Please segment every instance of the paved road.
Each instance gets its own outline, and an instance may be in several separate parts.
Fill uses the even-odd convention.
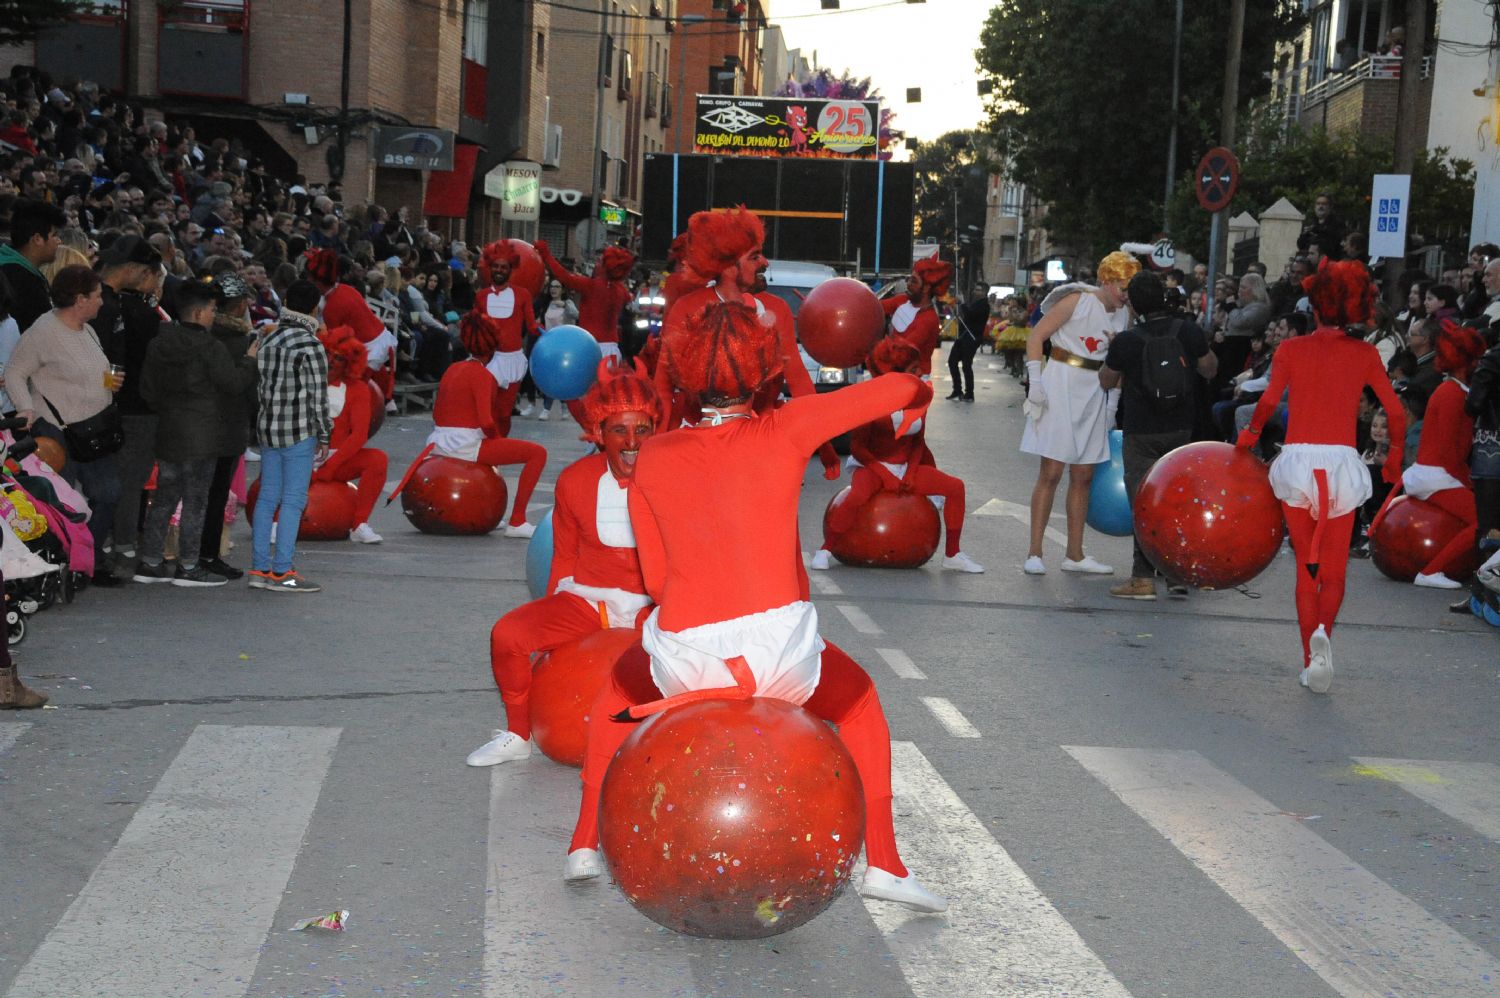
[[[955,902],[946,917],[916,916],[847,895],[811,925],[770,941],[734,943],[679,938],[633,912],[607,882],[566,889],[558,878],[577,793],[576,773],[540,759],[487,771],[465,768],[462,757],[487,738],[499,708],[485,662],[489,622],[525,597],[522,541],[428,538],[409,528],[395,507],[378,515],[383,546],[305,545],[300,567],[328,588],[314,597],[147,587],[98,594],[39,616],[20,658],[59,709],[0,718],[0,993],[14,996],[547,995],[1183,996],[1494,995],[1500,992],[1500,737],[1500,635],[1444,611],[1446,595],[1385,582],[1366,561],[1353,563],[1332,696],[1312,697],[1295,684],[1297,646],[1286,557],[1249,589],[1141,606],[1108,598],[1109,579],[1021,575],[1026,526],[1009,514],[1028,497],[1033,467],[1018,454],[1020,391],[983,356],[977,404],[934,403],[930,441],[941,463],[968,482],[967,550],[990,569],[984,576],[840,569],[813,579],[824,629],[877,678],[895,739],[898,831],[909,865]],[[546,482],[583,449],[570,422],[525,422],[518,431],[550,447]],[[392,419],[378,439],[398,469],[418,449],[426,423]],[[816,544],[820,511],[835,488],[811,470],[803,504],[804,542]],[[345,934],[290,933],[293,921],[341,907],[352,912]],[[1128,542],[1091,535],[1091,553],[1128,566]],[[234,531],[241,563],[249,540],[242,523]]]

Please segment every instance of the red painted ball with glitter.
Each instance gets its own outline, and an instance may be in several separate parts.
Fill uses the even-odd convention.
[[[369,437],[373,438],[383,426],[386,414],[385,408],[386,402],[383,390],[372,380],[366,381],[371,399]]]
[[[587,724],[591,707],[618,660],[627,653],[645,656],[640,647],[640,632],[630,628],[610,628],[598,630],[564,644],[540,656],[534,665],[529,704],[533,740],[546,756],[556,762],[577,767],[583,763],[587,742]]]
[[[809,292],[797,311],[796,327],[799,340],[807,353],[822,365],[841,368],[855,367],[863,363],[885,329],[885,315],[879,299],[867,285],[852,278],[833,278],[818,285]]]
[[[915,493],[879,491],[857,510],[852,525],[841,534],[829,530],[828,515],[848,501],[852,490],[846,486],[830,502],[824,514],[824,534],[832,554],[842,563],[859,567],[894,568],[915,568],[927,563],[937,550],[941,535],[941,522],[936,507],[927,497]]]
[[[445,535],[480,535],[489,533],[502,521],[507,504],[508,492],[504,481],[491,466],[456,458],[438,456],[428,458],[420,464],[400,493],[403,512],[411,523],[422,533]]]
[[[1202,589],[1225,589],[1246,583],[1268,568],[1281,548],[1285,533],[1282,509],[1271,487],[1267,465],[1250,453],[1223,442],[1197,442],[1177,448],[1158,460],[1140,485],[1134,508],[1134,532],[1147,558],[1168,578]]]
[[[845,889],[862,846],[865,817],[861,780],[845,746],[827,725],[799,707],[779,699],[755,698],[740,701],[710,700],[675,708],[646,721],[622,746],[605,775],[600,808],[601,846],[613,877],[631,904],[657,923],[684,934],[723,939],[761,938],[786,932],[816,917]]]
[[[312,481],[309,488],[307,505],[303,512],[298,531],[298,540],[321,541],[346,540],[355,523],[357,492],[351,484],[334,481]],[[252,522],[262,482],[258,479],[250,485],[247,495],[246,517]],[[279,512],[275,519],[279,521]]]
[[[1381,573],[1396,581],[1411,582],[1452,539],[1464,528],[1461,520],[1435,505],[1404,494],[1393,500],[1370,536],[1370,558]],[[1473,549],[1463,565],[1447,574],[1456,581],[1466,581],[1478,567],[1478,549]]]

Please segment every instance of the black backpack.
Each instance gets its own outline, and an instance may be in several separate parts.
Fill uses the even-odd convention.
[[[1142,392],[1158,412],[1171,412],[1186,403],[1192,391],[1192,378],[1187,356],[1177,333],[1182,321],[1178,319],[1171,323],[1166,332],[1157,334],[1147,333],[1140,327],[1141,334],[1144,341],[1141,362],[1142,369],[1139,384]]]

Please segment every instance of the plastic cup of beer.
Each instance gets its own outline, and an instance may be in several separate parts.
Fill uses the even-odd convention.
[[[105,388],[111,391],[118,391],[123,385],[125,377],[125,369],[122,365],[112,364],[104,376],[103,382]]]

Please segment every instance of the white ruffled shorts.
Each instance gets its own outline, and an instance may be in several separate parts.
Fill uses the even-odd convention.
[[[728,657],[743,656],[757,683],[755,695],[781,699],[800,705],[810,697],[819,683],[823,642],[818,633],[817,609],[810,602],[798,601],[782,607],[676,632],[659,627],[659,610],[652,611],[642,629],[642,648],[650,655],[652,679],[666,698],[690,691],[736,686],[735,681],[724,662]]]
[[[1270,467],[1269,476],[1274,493],[1285,504],[1309,510],[1316,518],[1319,508],[1318,489],[1313,472],[1321,468],[1327,472],[1329,517],[1336,518],[1352,512],[1369,499],[1372,493],[1372,485],[1368,469],[1354,448],[1342,445],[1302,444],[1286,444]]]

